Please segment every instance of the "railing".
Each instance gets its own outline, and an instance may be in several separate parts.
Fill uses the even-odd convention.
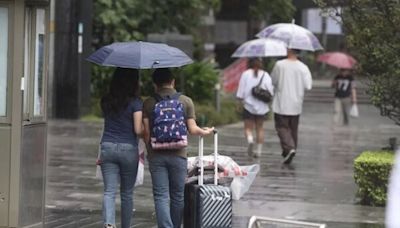
[[[249,221],[248,226],[248,228],[326,228],[326,225],[324,224],[313,223],[297,221],[280,219],[276,219],[272,218],[257,216],[252,216]]]

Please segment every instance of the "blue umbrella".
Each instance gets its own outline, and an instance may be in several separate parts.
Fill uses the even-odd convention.
[[[191,63],[194,61],[183,52],[177,48],[160,43],[156,43],[137,41],[139,42],[118,42],[102,47],[96,51],[87,58],[88,61],[104,66],[109,66],[126,68],[143,69],[159,68],[180,67]]]

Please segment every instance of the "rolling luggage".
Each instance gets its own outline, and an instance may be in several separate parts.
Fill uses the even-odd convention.
[[[185,185],[185,195],[184,224],[184,228],[228,228],[232,227],[232,197],[230,188],[225,186],[218,185],[218,164],[214,161],[214,184],[204,184],[204,171],[203,162],[200,163],[200,173],[197,184],[189,183]],[[214,131],[214,158],[216,162],[218,154],[218,138],[217,131]],[[203,153],[203,137],[199,136],[199,159],[202,161]]]

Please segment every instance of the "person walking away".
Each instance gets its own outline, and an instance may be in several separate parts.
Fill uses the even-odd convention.
[[[174,76],[168,68],[161,68],[155,70],[152,75],[153,82],[155,86],[155,93],[154,97],[150,97],[144,101],[143,112],[144,136],[148,153],[149,167],[152,179],[154,201],[158,227],[163,228],[177,228],[181,227],[184,205],[184,191],[185,181],[187,174],[187,154],[184,147],[187,143],[186,135],[187,131],[193,135],[207,135],[213,132],[213,128],[201,128],[197,126],[195,119],[195,111],[193,101],[189,97],[180,94],[174,89],[175,83]],[[163,125],[172,119],[175,119],[172,125]],[[169,138],[175,139],[169,142]]]
[[[103,217],[104,227],[115,227],[115,198],[119,180],[120,182],[121,212],[121,228],[130,228],[133,208],[133,190],[137,172],[139,158],[138,151],[138,138],[142,133],[142,102],[139,97],[139,92],[138,71],[134,69],[117,68],[114,72],[108,92],[101,100],[101,107],[104,118],[104,129],[101,141],[100,163],[104,184],[103,209]]]
[[[349,115],[350,109],[352,104],[356,104],[357,102],[356,89],[355,85],[354,78],[351,74],[351,71],[347,69],[341,69],[339,74],[336,76],[332,82],[332,87],[335,88],[335,93],[334,108],[335,112],[334,117],[334,123],[338,124],[342,123],[344,125],[349,125]]]
[[[287,58],[277,61],[271,73],[272,83],[275,89],[275,93],[272,106],[274,114],[275,127],[279,138],[282,150],[283,162],[285,164],[290,164],[294,156],[295,156],[298,143],[298,127],[300,115],[302,112],[302,108],[305,90],[310,90],[312,87],[312,79],[310,71],[308,67],[298,59],[297,55],[299,51],[297,50],[288,49]]]
[[[269,108],[268,104],[258,99],[253,96],[251,90],[261,82],[261,87],[268,90],[273,95],[273,88],[271,79],[268,73],[262,69],[262,61],[258,58],[250,58],[248,64],[249,68],[242,73],[236,95],[239,101],[239,105],[243,107],[242,117],[244,122],[244,133],[248,143],[248,147],[247,152],[250,157],[260,157],[262,152],[262,147],[264,140],[264,133],[263,124],[265,120],[265,115],[269,112]],[[255,128],[257,146],[256,152],[253,151],[254,141],[253,132]]]

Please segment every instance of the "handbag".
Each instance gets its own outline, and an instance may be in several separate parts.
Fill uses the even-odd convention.
[[[270,102],[272,99],[272,94],[267,90],[262,88],[261,85],[265,74],[264,73],[258,84],[254,87],[253,87],[251,91],[253,96],[258,99],[266,103]]]

